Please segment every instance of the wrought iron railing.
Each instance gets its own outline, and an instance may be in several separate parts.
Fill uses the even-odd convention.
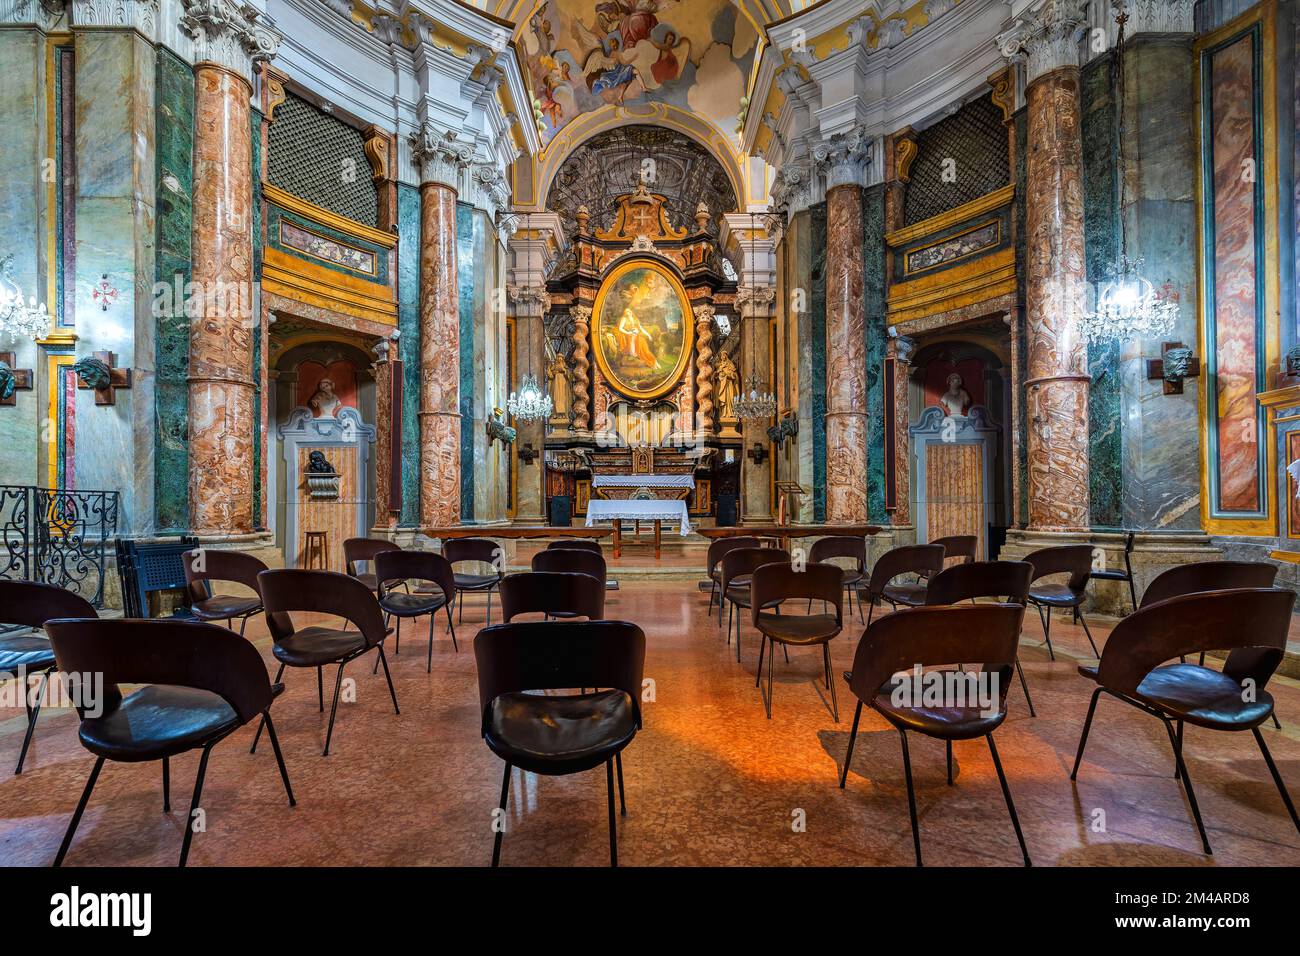
[[[111,491],[0,485],[0,531],[3,535],[4,550],[0,555],[0,578],[35,580],[56,585],[76,592],[98,608],[103,606],[106,572],[106,553],[117,528],[120,503],[119,492]]]

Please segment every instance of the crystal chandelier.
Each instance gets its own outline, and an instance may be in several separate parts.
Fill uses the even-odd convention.
[[[777,410],[777,401],[775,395],[767,388],[767,384],[750,375],[734,403],[734,408],[738,417],[743,421],[760,421],[773,417]]]
[[[23,338],[38,339],[48,333],[50,325],[50,317],[44,304],[38,304],[34,296],[25,302],[20,288],[13,277],[13,255],[9,254],[0,261],[0,332],[15,340]]]
[[[550,417],[553,409],[552,399],[543,391],[534,375],[530,372],[525,375],[519,393],[511,392],[507,401],[507,409],[514,418],[526,421],[544,420]]]
[[[1150,281],[1139,272],[1142,259],[1129,259],[1126,222],[1124,218],[1126,178],[1123,126],[1125,95],[1124,51],[1125,43],[1125,25],[1130,17],[1121,6],[1116,21],[1119,26],[1115,54],[1112,66],[1117,97],[1116,101],[1118,157],[1120,252],[1118,263],[1098,290],[1095,308],[1084,315],[1080,323],[1081,336],[1090,344],[1117,341],[1157,339],[1171,334],[1180,310],[1173,297],[1158,292]]]

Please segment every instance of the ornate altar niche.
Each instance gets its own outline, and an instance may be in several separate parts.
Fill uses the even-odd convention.
[[[721,336],[717,316],[724,316],[723,327],[734,327],[735,276],[719,251],[712,213],[701,204],[696,210],[670,210],[666,199],[643,184],[618,198],[609,228],[591,230],[589,210],[578,209],[577,229],[566,258],[548,283],[551,307],[546,323],[553,361],[551,390],[568,396],[570,407],[551,421],[546,442],[547,496],[570,495],[577,515],[584,514],[590,497],[630,497],[685,498],[693,518],[710,519],[715,515],[721,465],[739,456],[740,440],[726,424],[715,396],[737,392],[739,335]],[[613,487],[600,480],[617,476],[645,478]],[[672,213],[692,225],[674,226]]]

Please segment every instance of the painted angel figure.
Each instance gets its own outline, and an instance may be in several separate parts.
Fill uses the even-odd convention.
[[[658,15],[668,4],[668,0],[609,0],[596,5],[596,22],[590,28],[575,18],[573,25],[574,39],[585,52],[579,59],[589,91],[607,101],[621,103],[678,78],[690,53],[690,41],[668,24],[660,22]]]

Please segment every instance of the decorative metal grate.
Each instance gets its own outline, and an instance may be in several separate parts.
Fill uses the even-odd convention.
[[[364,149],[364,139],[360,131],[323,112],[302,98],[290,94],[276,109],[269,131],[268,178],[271,184],[307,201],[371,228],[377,224],[377,195]]]
[[[1008,134],[1001,109],[988,95],[967,103],[955,113],[919,133],[917,137],[918,153],[912,164],[904,204],[905,224],[913,225],[979,198],[1010,183],[1009,148]]]
[[[104,597],[106,549],[117,528],[120,500],[119,492],[4,485],[0,487],[0,530],[3,534],[4,552],[0,556],[0,578],[32,580],[51,584],[74,591],[96,607],[102,607]]]

